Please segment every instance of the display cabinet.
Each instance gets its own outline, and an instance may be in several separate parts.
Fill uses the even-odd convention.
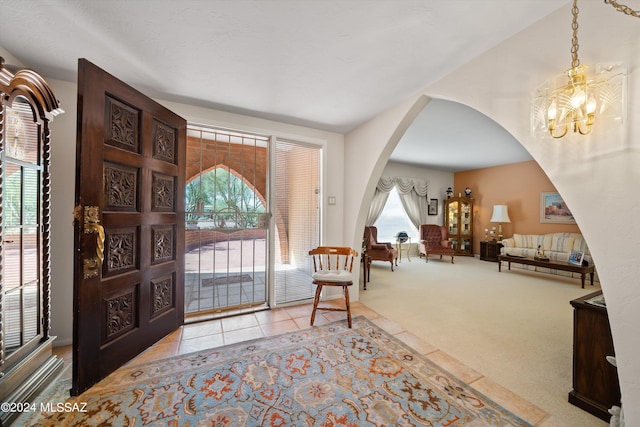
[[[0,403],[26,404],[52,380],[62,367],[62,360],[53,355],[52,348],[54,337],[50,336],[50,260],[51,256],[50,231],[51,190],[50,185],[50,143],[49,122],[53,114],[61,112],[50,88],[39,75],[30,70],[21,70],[15,73],[6,68],[0,59]],[[21,411],[0,411],[0,427],[10,425]]]
[[[453,244],[453,248],[456,255],[473,256],[473,199],[465,197],[454,197],[444,200],[445,210],[445,224],[448,234],[448,238]]]

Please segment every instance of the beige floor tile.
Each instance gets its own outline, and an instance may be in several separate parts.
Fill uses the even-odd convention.
[[[356,305],[352,304],[351,311],[352,312],[352,316],[356,316],[361,315],[365,317],[370,320],[380,318],[380,314],[361,304]]]
[[[262,324],[260,326],[265,335],[265,336],[281,334],[282,333],[298,330],[300,329],[299,327],[293,319],[289,319],[287,320]]]
[[[398,334],[404,331],[404,329],[401,325],[382,317],[371,319],[373,323],[380,327],[388,333],[394,335]]]
[[[292,318],[288,311],[282,307],[278,309],[269,310],[261,311],[254,314],[259,324],[264,324],[283,321],[286,320],[291,320]]]
[[[428,358],[434,362],[437,365],[448,371],[462,381],[473,386],[472,382],[477,381],[483,377],[483,375],[463,364],[456,359],[441,351],[436,351],[436,352],[428,354]]]
[[[496,383],[484,377],[472,383],[471,386],[480,392],[491,398],[495,402],[532,424],[535,425],[545,419],[547,415],[543,410]]]
[[[402,341],[418,352],[425,355],[433,353],[438,351],[438,349],[429,343],[413,334],[409,332],[404,331],[394,336]]]
[[[329,322],[347,320],[347,313],[345,312],[327,311],[323,311],[322,314]],[[318,314],[316,314],[316,319],[318,316]]]
[[[179,345],[178,354],[184,354],[207,349],[218,347],[224,345],[224,342],[222,334],[214,334],[205,336],[182,340]]]
[[[183,326],[170,333],[159,341],[158,343],[175,342],[179,342],[182,338],[182,331],[184,327],[185,326]]]
[[[170,341],[166,342],[160,342],[149,348],[139,355],[127,363],[127,365],[132,365],[157,360],[159,359],[171,357],[177,354],[178,348],[181,342],[177,341]]]
[[[248,328],[233,330],[223,333],[224,343],[226,345],[244,341],[260,338],[265,336],[262,330],[259,326],[254,326]]]
[[[208,321],[186,325],[183,326],[182,331],[182,339],[190,339],[213,334],[217,334],[222,333],[222,320],[211,320]]]
[[[242,315],[225,318],[221,319],[222,323],[222,329],[224,333],[231,331],[253,327],[258,326],[258,322],[256,316],[252,313],[253,314]]]
[[[305,317],[310,318],[311,313],[312,309],[312,304],[302,304],[304,305],[286,307],[284,308],[291,317],[292,318],[296,318]]]
[[[544,419],[540,422],[536,424],[535,423],[535,427],[571,427],[569,426],[563,422],[553,417],[549,416],[548,417]]]
[[[292,319],[295,322],[299,329],[303,329],[311,327],[310,322],[310,313],[308,316],[304,317],[299,317]],[[327,321],[323,316],[319,315],[317,315],[314,323],[316,326],[325,323],[327,323]]]

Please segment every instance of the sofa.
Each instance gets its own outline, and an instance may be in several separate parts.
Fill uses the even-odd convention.
[[[550,234],[537,235],[531,234],[514,234],[513,237],[502,240],[501,254],[508,255],[522,256],[532,258],[536,256],[538,251],[539,246],[544,251],[544,255],[553,261],[567,262],[571,251],[585,252],[584,260],[590,264],[593,262],[587,245],[582,235],[577,233],[552,233]],[[573,273],[569,272],[526,265],[522,265],[522,268],[530,270],[541,271],[571,277]]]

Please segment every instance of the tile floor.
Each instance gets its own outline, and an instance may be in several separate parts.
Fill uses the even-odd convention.
[[[128,363],[136,364],[252,339],[278,334],[309,327],[311,304],[304,304],[185,325],[163,339]],[[444,353],[433,346],[401,328],[398,324],[384,318],[360,302],[353,302],[351,306],[352,316],[363,315],[391,334],[425,355],[437,364],[512,412],[537,427],[557,427],[565,425],[534,405],[526,401]],[[343,312],[319,311],[316,316],[316,325],[333,321],[346,319]],[[54,350],[57,354],[65,359],[65,363],[71,363],[71,347],[62,347]],[[336,304],[343,303],[339,299]]]

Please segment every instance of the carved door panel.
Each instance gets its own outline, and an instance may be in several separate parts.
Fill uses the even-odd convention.
[[[89,62],[81,58],[78,75],[78,119],[75,229],[73,381],[72,394],[79,394],[181,325],[184,315],[184,209],[186,121]]]

